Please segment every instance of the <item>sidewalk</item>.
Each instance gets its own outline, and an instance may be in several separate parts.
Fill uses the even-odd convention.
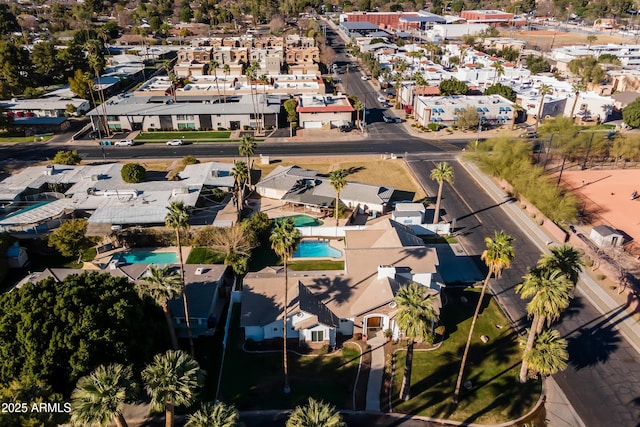
[[[370,370],[367,387],[366,400],[366,411],[377,412],[381,412],[380,399],[384,370],[385,359],[384,350],[384,346],[387,341],[383,334],[379,332],[378,336],[368,340],[368,344],[371,348],[371,354],[372,358]]]
[[[586,273],[581,273],[580,280],[576,289],[577,294],[586,298],[598,311],[604,315],[616,312],[616,316],[607,319],[613,326],[636,351],[640,352],[640,325],[614,300],[609,296],[601,286]],[[545,408],[550,426],[572,427],[585,425],[571,406],[564,394],[553,378],[549,378],[545,381],[544,388],[546,396]],[[507,203],[502,206],[507,210],[518,227],[525,233],[529,235],[532,242],[544,253],[549,253],[548,245],[561,243],[556,241],[532,221],[530,217],[523,212],[516,203]],[[460,163],[497,203],[503,202],[508,197],[494,181],[479,170],[477,166],[469,162]]]

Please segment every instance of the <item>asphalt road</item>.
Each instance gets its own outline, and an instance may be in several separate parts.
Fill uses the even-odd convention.
[[[640,356],[611,326],[607,321],[612,315],[602,316],[599,311],[581,296],[579,283],[577,295],[559,323],[554,325],[569,342],[570,364],[568,368],[554,377],[585,424],[594,427],[613,426],[640,427]],[[490,287],[511,319],[521,328],[527,326],[525,304],[514,291],[514,286],[519,283],[529,267],[535,265],[542,252],[513,221],[500,205],[510,200],[496,202],[483,190],[457,161],[449,161],[456,173],[454,186],[445,183],[443,202],[444,216],[450,220],[456,217],[458,238],[468,252],[476,257],[478,265],[482,266],[479,256],[485,247],[483,238],[493,235],[494,231],[502,230],[515,238],[514,247],[516,257],[511,268],[505,271],[500,279],[491,281]],[[414,174],[430,195],[436,194],[438,186],[428,177],[435,164],[428,156],[410,156],[407,162]]]

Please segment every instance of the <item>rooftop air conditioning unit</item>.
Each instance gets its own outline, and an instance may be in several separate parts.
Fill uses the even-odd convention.
[[[201,275],[203,274],[205,269],[202,267],[197,267],[195,271],[195,275]]]

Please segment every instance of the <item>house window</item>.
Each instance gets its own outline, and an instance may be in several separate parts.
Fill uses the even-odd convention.
[[[119,116],[107,116],[107,121],[117,121],[119,120]]]
[[[195,128],[195,123],[178,123],[178,129],[181,130],[187,129],[192,130],[196,129]]]
[[[194,115],[178,115],[176,116],[177,120],[192,120],[194,119]]]
[[[319,342],[324,340],[323,335],[323,331],[312,331],[311,334],[311,341],[314,342]]]
[[[277,328],[273,328],[273,331],[277,331],[280,329],[276,327]]]

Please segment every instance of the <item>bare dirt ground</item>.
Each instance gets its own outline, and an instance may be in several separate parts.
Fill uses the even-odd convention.
[[[549,51],[553,42],[553,47],[557,47],[566,45],[583,44],[587,43],[587,34],[567,32],[556,30],[538,30],[534,31],[503,31],[501,35],[507,37],[512,37],[527,41],[527,48],[532,49],[537,47],[543,51]],[[596,44],[620,43],[629,43],[630,39],[615,35],[600,33],[595,35],[597,36]]]

